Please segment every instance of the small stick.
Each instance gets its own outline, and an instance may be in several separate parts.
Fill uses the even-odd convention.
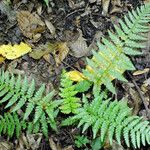
[[[128,74],[132,80],[133,84],[134,84],[136,89],[137,89],[137,93],[138,92],[141,99],[143,103],[146,110],[147,116],[149,120],[150,118],[150,111],[147,105],[144,97],[141,91],[141,90],[134,79],[133,78],[129,72]]]

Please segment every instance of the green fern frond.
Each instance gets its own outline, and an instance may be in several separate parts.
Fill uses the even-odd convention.
[[[70,80],[65,73],[66,72],[62,73],[61,84],[60,82],[61,86],[59,95],[61,96],[62,103],[60,107],[62,113],[68,114],[71,113],[75,113],[77,108],[79,108],[81,106],[80,101],[80,99],[75,96],[75,95],[79,92],[74,89],[76,88],[74,84],[73,86],[73,81]]]
[[[26,120],[31,114],[34,116],[33,123],[34,124],[40,120],[41,120],[42,117],[44,113],[46,118],[46,119],[51,120],[48,122],[51,122],[50,125],[53,129],[57,130],[56,124],[55,121],[55,116],[56,118],[55,112],[60,104],[61,104],[61,101],[53,101],[54,91],[51,92],[45,96],[44,95],[45,89],[45,85],[42,85],[38,90],[37,92],[35,89],[35,83],[33,79],[31,82],[31,84],[29,84],[26,77],[25,77],[23,81],[21,79],[21,76],[18,76],[17,79],[13,76],[15,75],[11,75],[7,72],[1,71],[0,76],[0,98],[1,96],[0,104],[4,103],[6,104],[5,109],[11,107],[11,112],[15,112],[20,109],[25,108],[24,120]]]
[[[10,137],[13,137],[14,135],[18,138],[20,135],[22,130],[26,128],[26,122],[24,121],[20,121],[19,116],[15,113],[11,114],[9,113],[5,113],[4,116],[0,116],[0,134],[4,134]]]
[[[132,115],[132,112],[125,101],[119,101],[119,102],[116,100],[112,102],[111,103],[109,98],[109,100],[103,100],[103,96],[99,96],[99,98],[95,98],[91,103],[89,103],[84,99],[84,105],[83,107],[78,109],[75,115],[67,119],[62,122],[62,125],[70,125],[76,122],[78,122],[78,127],[83,126],[83,132],[89,128],[90,127],[92,128],[93,134],[93,138],[96,138],[97,134],[100,133],[101,141],[102,142],[103,142],[108,138],[110,142],[111,145],[114,138],[115,139],[116,139],[119,144],[121,144],[121,139],[124,138],[124,140],[129,148],[131,143],[135,148],[140,148],[141,144],[145,145],[146,141],[149,145],[150,137],[150,128],[149,123],[148,121],[144,121],[141,117],[135,116]]]
[[[145,47],[142,42],[146,40],[142,33],[148,32],[150,29],[148,22],[150,21],[150,4],[148,4],[140,7],[135,10],[133,10],[126,15],[123,20],[119,19],[119,26],[115,25],[115,32],[109,31],[108,30],[109,36],[109,40],[105,38],[102,39],[102,43],[97,43],[99,50],[98,52],[93,51],[93,58],[91,59],[87,59],[87,62],[88,66],[84,71],[83,69],[83,73],[92,83],[93,81],[95,85],[100,85],[104,84],[111,92],[115,93],[115,89],[112,83],[112,79],[117,79],[123,81],[127,81],[123,76],[122,74],[127,70],[134,70],[135,68],[131,61],[127,55],[138,55],[142,53],[136,50]]]

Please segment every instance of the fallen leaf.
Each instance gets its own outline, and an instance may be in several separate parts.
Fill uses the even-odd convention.
[[[86,78],[83,74],[78,71],[70,71],[65,74],[69,77],[70,80],[79,82],[85,80]]]
[[[63,148],[63,150],[74,150],[72,145],[70,146],[66,146],[68,147]]]
[[[8,59],[12,60],[18,58],[23,55],[29,53],[27,52],[31,52],[31,47],[28,45],[22,42],[18,45],[14,45],[12,46],[11,44],[5,45],[1,45],[0,48],[0,55],[2,55],[2,56],[7,58]]]
[[[103,12],[104,15],[108,14],[108,10],[110,5],[111,0],[102,0],[102,4]]]
[[[85,56],[87,56],[89,52],[89,49],[86,42],[85,38],[82,37],[82,32],[83,31],[79,30],[79,36],[76,41],[74,41],[68,42],[68,45],[71,51],[71,55],[72,55],[78,58]]]
[[[49,43],[49,42],[45,44],[42,44],[38,46],[35,48],[33,48],[32,52],[28,55],[34,59],[39,59],[45,55],[46,55],[52,52],[56,49],[56,45],[52,43]]]
[[[13,150],[13,144],[9,142],[5,141],[1,141],[0,144],[0,150]]]
[[[51,149],[54,150],[62,150],[59,145],[54,142],[51,136],[49,139],[49,144]]]
[[[66,57],[69,51],[69,49],[66,42],[60,42],[56,43],[56,49],[54,51],[54,57],[56,62],[56,66],[58,66]]]
[[[45,19],[45,23],[47,27],[52,35],[55,35],[55,32],[56,30],[54,26],[50,21],[46,20]]]
[[[41,142],[42,136],[43,135],[39,133],[35,134],[28,134],[27,132],[26,137],[23,133],[22,135],[18,140],[17,146],[16,150],[30,150],[28,149],[33,150],[37,150],[39,147]]]
[[[134,76],[139,75],[146,73],[150,71],[150,68],[146,68],[143,70],[139,70],[134,72],[133,74]]]
[[[19,26],[19,27],[24,35],[25,36],[31,39],[35,42],[38,41],[41,36],[41,34],[45,29],[45,25],[44,23],[37,14],[33,13],[31,13],[28,11],[20,11],[18,12],[17,13],[17,19]]]
[[[2,56],[0,56],[0,64],[2,64],[5,60],[6,59]]]

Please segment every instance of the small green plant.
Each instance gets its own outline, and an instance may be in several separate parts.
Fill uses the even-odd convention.
[[[89,140],[88,139],[86,136],[82,135],[83,136],[77,135],[79,136],[75,136],[75,144],[77,148],[81,148],[82,147],[87,145],[85,144],[87,144],[91,141]]]
[[[75,85],[73,85],[73,81],[70,80],[65,73],[66,72],[62,73],[61,84],[60,82],[61,86],[59,95],[62,97],[62,103],[60,107],[62,113],[68,114],[71,113],[75,113],[78,107],[79,108],[81,106],[80,101],[80,99],[75,96],[75,95],[79,92],[75,90]]]
[[[44,0],[44,1],[47,6],[48,8],[49,6],[49,0]]]
[[[35,89],[35,83],[33,79],[29,85],[26,76],[22,82],[20,74],[17,79],[13,76],[15,75],[11,75],[7,72],[1,71],[0,76],[0,96],[2,99],[0,100],[0,104],[4,103],[5,105],[6,103],[5,109],[9,109],[7,108],[11,107],[11,112],[15,112],[20,109],[25,108],[26,108],[25,111],[23,119],[26,120],[30,117],[32,113],[32,116],[34,111],[34,115],[33,124],[37,124],[35,123],[40,122],[43,124],[45,124],[45,127],[49,125],[46,124],[49,124],[51,128],[55,130],[56,131],[57,129],[55,121],[55,118],[58,112],[58,110],[57,108],[61,102],[59,101],[54,100],[54,102],[52,99],[54,95],[54,91],[51,92],[45,96],[44,95],[45,87],[46,86],[42,85],[37,92]],[[42,129],[44,129],[44,133],[48,132],[44,126],[42,126]]]
[[[104,95],[103,93],[102,93],[89,103],[86,97],[84,95],[82,100],[84,104],[81,108],[77,109],[76,114],[73,116],[63,121],[62,124],[64,126],[73,124],[77,122],[78,122],[78,127],[83,126],[82,134],[83,133],[87,130],[90,126],[93,132],[93,138],[95,139],[98,133],[100,136],[101,142],[103,142],[108,138],[110,142],[111,145],[114,138],[115,139],[116,139],[119,144],[121,144],[121,138],[123,137],[128,147],[130,147],[131,143],[132,143],[135,148],[140,148],[141,142],[144,146],[146,143],[150,144],[150,129],[149,122],[147,121],[142,120],[142,117],[140,117],[132,115],[132,111],[131,110],[127,105],[126,101],[119,101],[119,102],[116,100],[110,103],[110,99],[105,100],[103,99]]]

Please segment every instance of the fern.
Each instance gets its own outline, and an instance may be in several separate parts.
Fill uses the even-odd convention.
[[[21,133],[22,130],[26,128],[26,126],[27,126],[25,121],[21,120],[21,122],[19,116],[15,113],[11,114],[9,113],[5,113],[4,116],[0,116],[0,134],[4,134],[10,137],[10,138],[14,136],[15,134],[17,138],[18,137],[19,137]]]
[[[75,113],[77,108],[79,108],[81,106],[80,101],[80,99],[74,96],[78,93],[75,89],[75,85],[73,85],[73,81],[70,80],[65,73],[65,72],[62,73],[61,84],[60,92],[59,94],[62,98],[62,103],[60,107],[62,113],[68,114],[71,113]]]
[[[142,33],[148,32],[150,29],[148,22],[150,21],[150,4],[149,4],[139,7],[135,10],[133,10],[126,15],[123,20],[119,19],[119,26],[115,25],[114,24],[115,32],[115,33],[111,31],[108,31],[109,35],[109,40],[105,38],[102,39],[102,43],[97,42],[97,43],[99,50],[98,52],[93,51],[93,58],[91,59],[87,59],[87,63],[88,65],[87,67],[84,71],[83,69],[83,73],[90,81],[94,82],[95,87],[96,86],[101,86],[103,83],[111,92],[115,93],[115,89],[112,83],[112,79],[117,79],[123,81],[127,81],[122,75],[124,71],[129,70],[134,70],[135,68],[131,61],[127,55],[138,55],[142,53],[140,51],[139,53],[136,49],[146,47],[141,43],[146,40]]]
[[[45,85],[42,85],[37,92],[35,89],[35,83],[33,79],[31,83],[29,86],[26,76],[22,82],[20,74],[16,80],[14,76],[15,75],[11,75],[7,72],[1,71],[0,76],[0,96],[1,98],[0,103],[6,103],[5,109],[11,107],[11,112],[14,112],[24,107],[26,107],[24,115],[24,120],[25,120],[35,112],[34,115],[33,124],[40,121],[42,118],[42,122],[47,122],[48,119],[50,125],[52,129],[57,130],[55,120],[58,104],[59,106],[61,102],[59,101],[52,101],[52,99],[54,95],[54,91],[51,92],[45,96],[44,97]],[[41,128],[44,129],[44,127]],[[46,134],[45,130],[44,131]]]
[[[84,96],[83,98],[84,106],[80,108],[77,110],[75,115],[63,121],[62,124],[64,126],[72,124],[78,122],[78,127],[83,126],[83,128],[82,133],[90,127],[92,128],[93,136],[93,138],[96,138],[97,134],[100,133],[101,141],[102,142],[103,142],[108,138],[110,142],[111,145],[114,138],[115,139],[116,139],[119,144],[121,144],[121,137],[124,137],[125,142],[129,148],[131,143],[132,143],[135,148],[140,148],[141,142],[144,146],[146,143],[150,144],[150,129],[149,122],[147,121],[142,121],[142,117],[134,116],[132,114],[131,110],[127,105],[126,101],[119,101],[119,102],[116,100],[110,103],[110,99],[104,100],[103,99],[104,95],[102,93],[101,95],[97,97],[90,103],[88,101],[86,97]]]

